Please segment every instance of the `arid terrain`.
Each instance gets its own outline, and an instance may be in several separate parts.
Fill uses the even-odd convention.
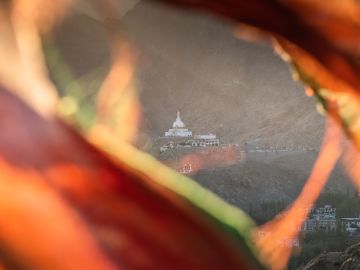
[[[239,40],[235,37],[233,26],[210,17],[200,16],[143,2],[139,2],[120,19],[111,23],[122,28],[133,43],[137,53],[137,81],[143,116],[137,146],[162,158],[154,149],[154,141],[170,127],[179,109],[188,128],[197,133],[213,132],[217,134],[223,143],[242,145],[246,142],[262,148],[274,147],[303,148],[308,151],[290,151],[282,153],[249,153],[240,162],[227,166],[213,167],[198,171],[193,178],[231,203],[246,209],[249,203],[282,198],[290,201],[296,197],[310,172],[321,142],[324,124],[324,119],[316,110],[314,100],[306,96],[301,85],[293,81],[289,69],[267,44],[255,44]],[[55,45],[72,71],[75,81],[83,85],[90,92],[94,92],[102,80],[109,63],[109,55],[104,23],[84,14],[78,14],[68,18],[67,22],[56,31],[55,38]],[[348,185],[340,167],[334,173],[326,190],[344,193]]]

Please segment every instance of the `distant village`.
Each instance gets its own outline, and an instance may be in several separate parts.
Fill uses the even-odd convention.
[[[333,232],[340,231],[349,235],[360,234],[360,216],[356,217],[352,217],[342,218],[337,219],[336,214],[336,209],[330,205],[325,205],[325,206],[317,208],[311,211],[309,218],[306,220],[301,229],[301,231],[308,232],[318,232],[316,231]]]
[[[360,235],[360,212],[358,217],[336,218],[336,208],[329,205],[325,205],[314,209],[312,208],[306,209],[309,215],[308,218],[298,230],[305,234],[309,233],[309,234],[318,232],[331,233],[337,233],[339,232],[350,237],[354,236],[359,237]],[[300,245],[299,239],[283,238],[275,240],[282,245],[292,247],[299,247]],[[257,237],[267,237],[272,234],[271,232],[262,230],[257,231]],[[288,225],[292,227],[293,225],[291,221]]]

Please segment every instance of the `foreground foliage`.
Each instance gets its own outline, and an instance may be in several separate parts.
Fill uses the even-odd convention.
[[[360,69],[358,42],[360,31],[360,6],[356,0],[335,0],[331,1],[311,0],[267,1],[163,0],[169,3],[213,13],[253,28],[239,28],[238,35],[250,34],[253,38],[259,34],[272,38],[281,56],[293,66],[295,75],[306,84],[308,94],[315,96],[330,118],[322,150],[307,183],[299,197],[284,213],[265,225],[254,230],[253,222],[241,211],[233,208],[187,179],[176,174],[128,145],[137,130],[139,113],[136,95],[130,94],[133,87],[133,53],[130,46],[109,21],[109,39],[112,55],[112,66],[97,96],[95,113],[80,136],[73,128],[80,125],[76,116],[78,106],[81,102],[74,93],[60,98],[48,75],[43,56],[43,40],[70,10],[74,2],[70,0],[14,0],[1,3],[0,17],[3,40],[0,46],[0,81],[1,125],[0,144],[0,212],[7,217],[0,220],[0,238],[1,260],[5,269],[255,269],[262,268],[259,262],[272,269],[284,269],[292,252],[291,247],[282,244],[282,240],[295,239],[298,235],[297,229],[306,218],[305,209],[316,201],[343,149],[339,127],[343,128],[355,147],[349,147],[344,155],[347,168],[356,185],[360,185],[360,160],[357,152],[360,146],[360,113],[359,109]],[[117,11],[109,1],[89,1],[102,18],[118,16]],[[290,220],[295,225],[287,230]]]

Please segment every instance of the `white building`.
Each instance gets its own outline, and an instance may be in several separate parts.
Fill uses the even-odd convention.
[[[179,111],[177,117],[172,126],[169,130],[165,132],[165,138],[168,141],[160,147],[160,152],[164,152],[168,150],[173,148],[198,147],[220,147],[220,141],[215,134],[211,133],[197,135],[193,135],[191,130],[187,129],[183,121],[181,119]]]
[[[317,220],[327,220],[336,219],[336,208],[331,207],[331,205],[325,205],[324,207],[320,207],[316,209],[314,215],[313,213],[313,218]]]
[[[356,218],[341,218],[340,223],[341,221],[341,230],[342,232],[346,232],[350,234],[352,234],[356,232],[360,231],[360,217]]]
[[[201,139],[206,140],[217,139],[216,135],[211,133],[207,133],[209,134],[200,135],[196,135],[195,134],[194,139]]]
[[[318,223],[317,220],[313,219],[307,219],[302,226],[301,230],[304,231],[310,232],[314,232],[317,231],[318,227]]]
[[[165,133],[165,137],[192,137],[192,132],[188,129],[186,127],[183,121],[181,120],[179,111],[178,113],[177,111],[177,117],[172,126],[173,127],[166,132]]]
[[[216,146],[219,147],[220,145],[220,141],[215,134],[209,133],[208,134],[200,135],[195,135],[191,141],[188,141],[193,145],[191,146],[198,147]]]
[[[309,219],[306,220],[302,226],[302,231],[312,232],[317,231],[325,231],[327,232],[336,231],[337,227],[336,212],[336,208],[331,207],[331,205],[325,205],[324,207],[320,207],[316,209]]]

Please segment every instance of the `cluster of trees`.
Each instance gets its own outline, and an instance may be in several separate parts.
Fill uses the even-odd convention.
[[[348,247],[360,241],[360,237],[349,237],[345,235],[337,233],[328,233],[321,231],[305,235],[304,234],[300,242],[302,242],[299,251],[294,254],[289,263],[288,270],[296,270],[299,266],[307,264],[310,260],[314,258],[324,252],[335,252],[344,251]]]
[[[256,223],[260,225],[272,219],[289,205],[289,202],[285,200],[269,200],[265,201],[265,200],[257,204],[249,203],[249,206],[248,213],[256,222]]]

